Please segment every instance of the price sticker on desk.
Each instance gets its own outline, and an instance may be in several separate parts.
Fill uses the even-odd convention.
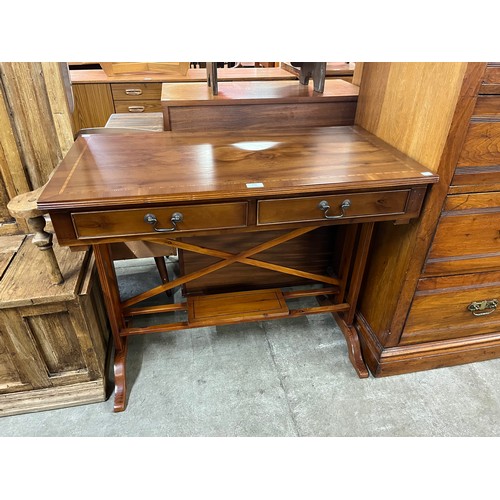
[[[249,188],[263,188],[264,186],[264,184],[260,182],[256,182],[252,183],[246,183],[246,187]]]

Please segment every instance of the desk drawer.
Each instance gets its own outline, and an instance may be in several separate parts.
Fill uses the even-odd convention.
[[[111,84],[111,89],[114,100],[156,100],[160,101],[161,97],[161,83],[150,83],[146,84],[142,83],[126,83],[124,84]]]
[[[115,101],[115,109],[116,113],[140,113],[157,112],[161,112],[162,110],[161,102],[158,100],[130,100],[126,101]]]
[[[78,239],[85,239],[150,234],[163,234],[155,231],[152,225],[144,221],[146,214],[153,214],[157,220],[156,227],[160,229],[170,229],[175,226],[170,221],[174,213],[182,213],[182,220],[176,223],[176,230],[164,234],[182,233],[189,231],[243,227],[247,225],[247,202],[228,203],[163,207],[153,207],[146,209],[113,210],[93,212],[80,212],[72,214],[73,223]]]
[[[437,341],[496,332],[500,330],[500,310],[495,306],[500,305],[500,272],[489,272],[423,279],[419,281],[417,289],[402,336],[401,344],[411,344],[423,342]]]
[[[258,224],[260,225],[307,221],[326,221],[325,213],[329,216],[338,216],[331,221],[385,215],[404,214],[411,189],[393,191],[358,193],[348,193],[339,195],[290,198],[286,199],[260,200],[258,204]],[[320,203],[326,201],[331,208],[326,212],[320,208]],[[347,200],[349,204],[342,211],[341,207]]]

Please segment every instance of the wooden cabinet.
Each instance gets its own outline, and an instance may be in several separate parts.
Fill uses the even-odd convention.
[[[70,72],[75,104],[73,119],[75,132],[83,128],[104,127],[111,114],[116,113],[138,113],[161,112],[161,87],[163,82],[203,82],[207,81],[206,69],[189,69],[187,74],[173,73],[136,73],[108,75],[102,70],[89,70],[75,69]],[[220,81],[246,80],[292,80],[296,78],[283,68],[225,68],[219,70],[218,75]]]
[[[105,363],[108,338],[107,323],[94,261],[85,251],[75,254],[56,245],[54,249],[66,281],[61,285],[50,285],[47,281],[42,253],[32,242],[30,237],[20,236],[2,237],[0,256],[2,263],[2,276],[0,282],[0,416],[57,408],[101,401],[106,399],[106,368]]]
[[[70,71],[75,103],[74,123],[75,133],[82,128],[103,127],[112,113],[138,113],[161,112],[161,83],[189,82],[201,82],[204,89],[208,87],[206,69],[189,69],[186,74],[176,73],[136,73],[108,75],[102,70],[74,70]],[[219,68],[218,73],[219,82],[241,81],[291,81],[298,84],[296,75],[285,69],[276,67],[258,67],[254,68],[239,67],[235,68]],[[347,81],[352,79],[354,64],[336,64],[327,70],[327,79],[341,78]],[[316,113],[323,108],[322,114],[310,117],[316,126],[331,125],[330,110],[324,106],[316,109]],[[341,124],[352,123],[352,117],[355,110],[355,103],[345,103],[343,112],[346,117]],[[297,110],[292,106],[288,105],[289,116]],[[339,114],[338,105],[334,114]],[[287,107],[281,103],[281,108]]]
[[[219,94],[214,96],[211,89],[204,83],[167,83],[163,84],[161,100],[163,108],[165,130],[184,131],[229,130],[241,129],[256,130],[263,128],[280,128],[321,127],[353,124],[359,87],[339,79],[325,81],[324,93],[315,93],[313,84],[303,85],[296,81],[279,81],[219,82]]]
[[[440,183],[431,189],[420,221],[405,228],[382,226],[374,237],[373,255],[367,276],[364,300],[358,313],[358,324],[365,357],[373,374],[383,376],[489,359],[500,355],[500,281],[500,64],[469,63],[466,68],[452,67],[441,71],[441,77],[446,78],[450,94],[457,92],[456,99],[440,99],[441,121],[445,111],[451,119],[444,129],[443,146],[431,142],[427,145],[436,149],[436,163],[426,165],[440,175]],[[400,102],[400,110],[392,115],[407,136],[408,144],[433,140],[421,131],[411,131],[411,123],[405,123],[405,117],[411,116],[417,101]],[[366,64],[363,77],[381,76],[387,68]],[[383,290],[384,294],[378,309],[366,300]],[[366,101],[362,85],[358,106],[374,104]],[[369,116],[366,106],[357,116],[362,122]],[[430,81],[423,92],[428,92],[434,85]],[[380,135],[391,133],[380,127]],[[401,142],[398,146],[403,150],[407,147]],[[387,96],[395,90],[388,87]],[[399,66],[392,71],[403,71]],[[428,122],[427,127],[436,126]]]
[[[72,84],[74,100],[73,124],[75,132],[83,128],[104,127],[111,114],[115,112],[114,104],[111,91],[109,84]]]
[[[158,112],[162,111],[160,98],[161,94],[161,83],[156,82],[150,83],[143,83],[132,82],[128,83],[72,83],[75,107],[73,115],[73,120],[75,132],[83,128],[104,127],[113,113],[139,113]]]
[[[162,109],[160,100],[161,96],[161,83],[135,83],[115,83],[111,84],[113,99],[116,113],[133,113],[156,112],[161,112]]]

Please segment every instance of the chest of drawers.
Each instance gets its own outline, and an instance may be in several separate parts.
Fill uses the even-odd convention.
[[[111,90],[116,113],[132,113],[155,112],[161,112],[161,88],[162,84],[158,82],[152,83],[111,83]]]
[[[383,376],[500,357],[500,324],[497,306],[500,300],[500,65],[496,63],[485,64],[470,64],[471,74],[466,72],[456,110],[449,132],[449,147],[447,161],[442,164],[442,182],[428,211],[437,211],[435,220],[428,219],[428,226],[419,233],[429,241],[413,290],[411,281],[399,296],[400,311],[387,329],[378,329],[366,319],[371,315],[366,305],[359,314],[359,324],[371,372]],[[410,259],[419,260],[421,255],[409,253]],[[395,261],[387,258],[388,265]],[[403,293],[408,293],[408,298],[403,298]]]

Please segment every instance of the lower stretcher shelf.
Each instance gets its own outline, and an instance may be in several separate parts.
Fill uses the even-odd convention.
[[[125,336],[148,333],[161,332],[216,325],[268,320],[322,313],[340,313],[348,311],[350,306],[347,302],[335,304],[329,300],[324,301],[325,297],[338,294],[338,286],[288,291],[283,291],[279,288],[265,289],[206,295],[188,296],[186,301],[181,303],[141,308],[133,308],[126,310],[125,316],[131,318],[136,316],[179,311],[187,311],[187,321],[159,324],[143,327],[135,327],[130,325],[121,331],[120,336]],[[302,297],[322,297],[321,305],[306,308],[290,309],[285,301]]]
[[[243,321],[253,321],[288,316],[289,312],[281,289],[270,289],[266,290],[247,291],[209,295],[192,296],[187,299],[189,323],[195,327],[197,323],[210,324],[233,323]]]

